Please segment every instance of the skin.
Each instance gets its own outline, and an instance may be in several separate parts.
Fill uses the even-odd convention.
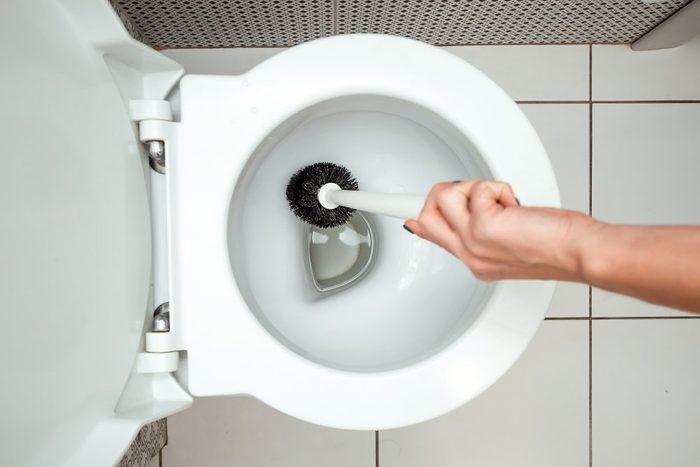
[[[406,221],[405,225],[411,232],[444,248],[458,258],[481,280],[526,279],[559,280],[586,283],[599,288],[635,297],[653,303],[700,313],[700,226],[629,226],[604,223],[579,212],[560,209],[520,206],[510,186],[501,182],[475,180],[455,183],[439,183],[433,187],[418,218]]]

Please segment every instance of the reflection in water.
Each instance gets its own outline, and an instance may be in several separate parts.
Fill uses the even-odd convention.
[[[327,292],[350,286],[362,278],[368,270],[373,257],[374,245],[371,226],[362,214],[357,211],[346,224],[338,227],[326,229],[308,225],[308,264],[313,283],[319,292]]]

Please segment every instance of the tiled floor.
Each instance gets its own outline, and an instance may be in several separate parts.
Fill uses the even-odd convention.
[[[331,465],[360,467],[545,466],[700,466],[700,402],[700,320],[700,316],[679,312],[596,290],[590,295],[587,286],[560,283],[546,321],[525,354],[505,376],[483,395],[456,411],[420,425],[379,433],[376,442],[374,432],[348,432],[313,426],[283,415],[253,400],[241,398],[199,400],[192,409],[169,419],[170,439],[164,453],[164,466],[209,465],[310,467]],[[448,48],[452,52],[474,64],[501,85],[519,104],[540,135],[551,156],[565,208],[582,210],[609,222],[700,224],[700,130],[700,37],[680,49],[636,53],[623,46],[534,46]],[[279,49],[183,51],[166,52],[192,72],[241,73]]]

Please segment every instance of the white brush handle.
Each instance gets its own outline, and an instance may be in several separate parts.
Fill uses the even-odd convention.
[[[405,194],[381,193],[360,191],[342,190],[337,184],[329,183],[321,187],[318,194],[319,201],[326,209],[333,209],[339,206],[343,206],[366,212],[404,219],[416,219],[422,209],[426,199],[425,195]]]

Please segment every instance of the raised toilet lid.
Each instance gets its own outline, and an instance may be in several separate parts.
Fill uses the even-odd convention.
[[[0,465],[74,465],[76,455],[100,421],[112,416],[135,359],[148,309],[150,273],[150,234],[146,176],[147,167],[139,153],[132,123],[96,39],[79,26],[96,27],[106,44],[131,41],[107,3],[46,1],[37,2],[3,1],[0,11],[0,195],[0,327],[2,382],[0,393],[0,440]],[[105,444],[98,449],[113,449]]]

